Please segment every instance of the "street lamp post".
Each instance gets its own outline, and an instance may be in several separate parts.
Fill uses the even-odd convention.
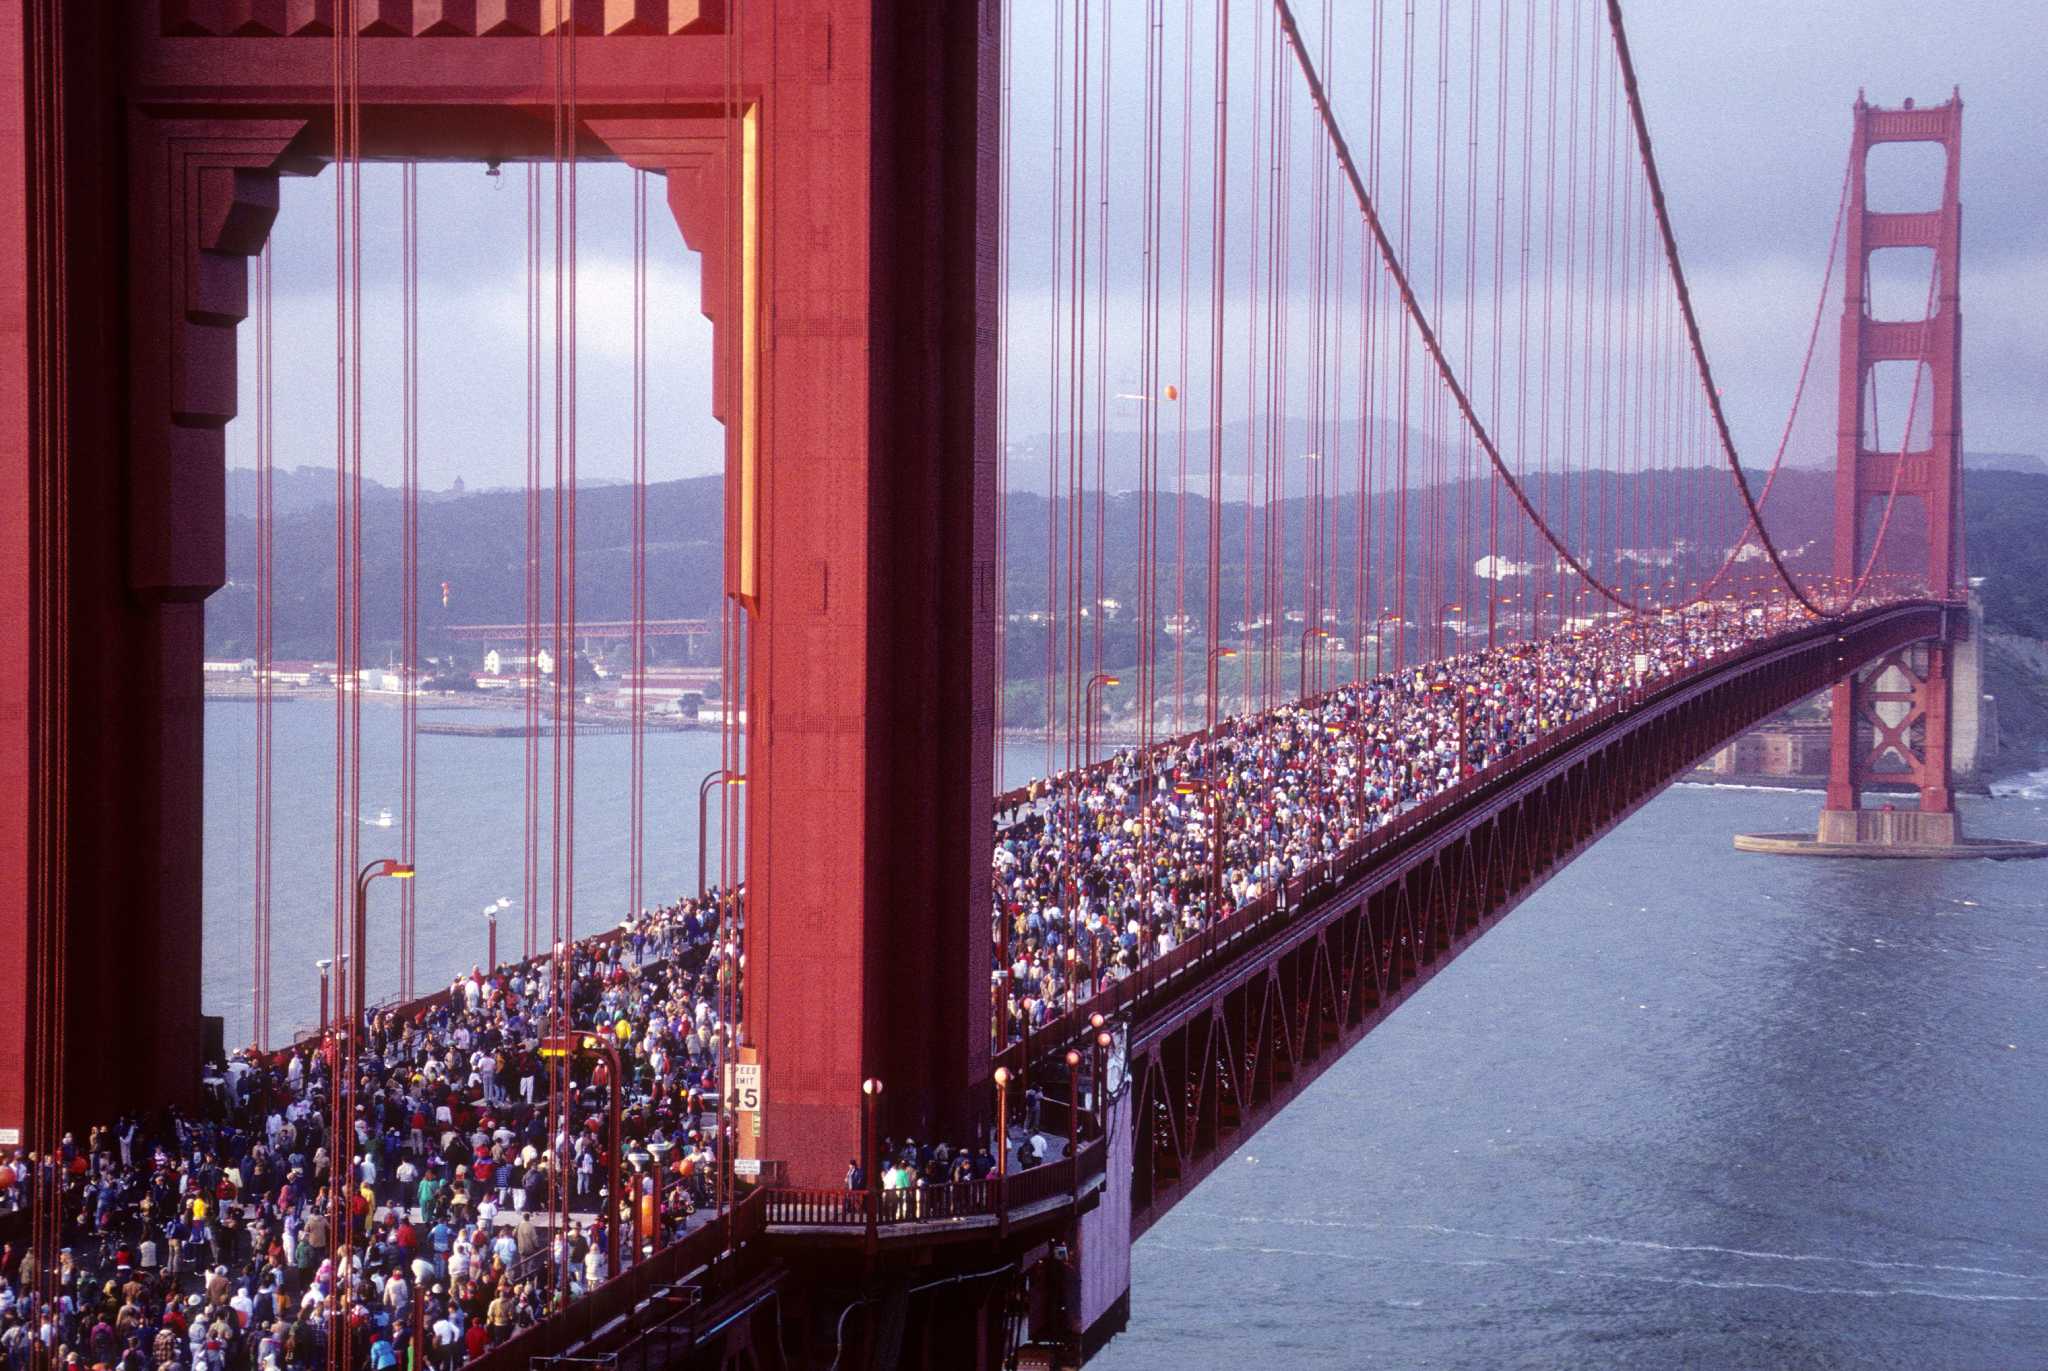
[[[1217,721],[1217,698],[1219,691],[1218,673],[1215,665],[1221,660],[1237,658],[1239,649],[1227,647],[1217,647],[1208,652],[1207,665],[1205,730],[1213,730]]]
[[[1298,665],[1299,669],[1298,690],[1298,699],[1304,700],[1308,699],[1308,646],[1311,639],[1322,639],[1330,636],[1327,630],[1313,626],[1304,630],[1298,646]]]
[[[596,1031],[549,1038],[542,1041],[542,1055],[567,1058],[576,1050],[603,1057],[610,1069],[607,1089],[611,1142],[608,1161],[608,1189],[606,1203],[607,1279],[614,1279],[620,1274],[620,1205],[623,1197],[622,1160],[624,1146],[621,1061],[614,1041],[609,1033],[601,1029]],[[566,1059],[564,1082],[568,1081]],[[721,1097],[721,1113],[725,1103]]]
[[[1114,674],[1097,673],[1089,678],[1084,689],[1084,719],[1083,723],[1084,739],[1083,770],[1092,765],[1094,728],[1096,711],[1095,702],[1095,692],[1102,687],[1112,687],[1122,685],[1121,679]]]
[[[1090,1021],[1094,1034],[1095,1057],[1092,1063],[1093,1075],[1093,1090],[1098,1137],[1107,1135],[1106,1097],[1106,1063],[1108,1050],[1113,1040],[1104,1015],[1097,1013],[1092,1015]]]
[[[745,777],[726,768],[720,768],[707,774],[700,783],[698,806],[698,843],[697,882],[698,898],[701,902],[706,896],[706,840],[708,820],[708,792],[711,786],[722,780],[728,786],[744,785]]]
[[[350,952],[354,965],[343,965],[341,984],[348,1001],[334,1015],[335,1022],[345,1025],[345,1042],[334,1041],[332,1099],[332,1150],[328,1198],[329,1222],[336,1244],[336,1283],[340,1289],[355,1277],[355,1226],[349,1203],[355,1172],[356,1072],[367,1028],[366,975],[367,952],[366,941],[368,885],[379,876],[408,881],[416,874],[410,864],[387,858],[368,862],[355,876]],[[348,1333],[345,1321],[339,1343],[344,1359],[348,1354]]]
[[[355,885],[354,915],[351,945],[354,962],[351,975],[351,1012],[354,1022],[353,1031],[359,1046],[367,1026],[366,973],[366,939],[368,887],[371,881],[387,876],[397,880],[411,880],[415,875],[414,866],[397,860],[387,858],[370,861],[357,875]]]
[[[878,1244],[878,1214],[881,1196],[880,1178],[875,1153],[875,1123],[874,1114],[884,1084],[879,1078],[869,1077],[862,1082],[862,1132],[863,1172],[867,1188],[866,1225],[866,1248],[872,1255]]]
[[[1064,1058],[1069,1071],[1068,1091],[1069,1097],[1069,1128],[1067,1149],[1070,1168],[1070,1181],[1071,1197],[1078,1201],[1079,1175],[1078,1153],[1079,1149],[1079,1066],[1082,1056],[1076,1049],[1068,1049]]]
[[[1377,677],[1385,674],[1384,630],[1386,625],[1401,623],[1400,616],[1383,608],[1382,613],[1371,621],[1372,625],[1374,660],[1373,675]]]
[[[1489,598],[1488,609],[1487,647],[1490,651],[1497,646],[1498,606],[1518,603],[1519,596],[1511,595],[1497,595]]]
[[[1175,787],[1176,793],[1185,796],[1202,795],[1209,822],[1209,843],[1212,859],[1212,874],[1209,916],[1212,921],[1220,916],[1224,844],[1220,818],[1220,799],[1215,780],[1179,782]]]
[[[1448,615],[1452,612],[1463,612],[1462,603],[1445,603],[1438,606],[1437,615],[1438,641],[1438,658],[1449,655],[1447,650],[1448,640]]]
[[[329,1029],[329,989],[330,975],[333,965],[332,959],[318,959],[315,964],[319,975],[319,1029],[323,1034]]]
[[[1006,1178],[1008,1169],[1008,1116],[1007,1102],[1010,1073],[1006,1067],[998,1065],[993,1074],[997,1100],[996,1141],[996,1175],[999,1183]]]
[[[487,969],[494,971],[498,965],[498,917],[500,912],[511,905],[509,898],[502,898],[484,907],[482,912],[487,924]]]
[[[1456,704],[1458,763],[1456,777],[1460,783],[1464,780],[1467,772],[1466,757],[1466,726],[1465,691],[1447,681],[1440,680],[1430,684],[1431,693],[1439,695],[1449,692],[1455,696]]]

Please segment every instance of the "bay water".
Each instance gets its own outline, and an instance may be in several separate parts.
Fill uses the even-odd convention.
[[[1101,1371],[1385,1367],[2013,1368],[2048,1365],[2048,863],[1823,861],[1735,853],[1733,833],[1809,828],[1820,797],[1811,793],[1674,786],[1567,867],[1335,1066],[1136,1244],[1131,1327],[1095,1358]],[[438,986],[485,957],[484,905],[510,897],[498,929],[502,956],[520,948],[523,740],[429,735],[420,739],[419,988]],[[315,959],[330,953],[333,829],[331,700],[277,706],[273,865],[274,1039],[317,1017]],[[216,700],[207,705],[205,1002],[237,1044],[249,1038],[255,709]],[[575,897],[579,933],[606,927],[626,912],[627,736],[578,738]],[[647,737],[646,898],[669,899],[695,887],[697,784],[720,760],[716,732],[661,732]],[[361,826],[364,858],[397,853],[397,707],[366,701]],[[1971,832],[2048,840],[2048,773],[1961,802]],[[1042,744],[1007,748],[1006,781],[1015,785],[1043,762]],[[395,930],[396,894],[379,886],[370,921]],[[394,958],[369,969],[373,998],[396,990]],[[510,723],[517,715],[464,709],[426,717]]]

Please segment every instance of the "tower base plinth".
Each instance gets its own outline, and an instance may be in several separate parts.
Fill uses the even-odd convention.
[[[1928,812],[1917,809],[1825,809],[1821,811],[1816,839],[1822,844],[1868,846],[1945,847],[1956,845],[1962,836],[1955,811]]]
[[[1737,850],[1767,854],[1832,857],[1938,859],[1988,858],[2004,859],[2048,857],[2048,844],[2017,840],[1964,838],[1957,814],[1952,811],[1933,812],[1914,809],[1822,809],[1817,832],[1745,834],[1733,838]]]

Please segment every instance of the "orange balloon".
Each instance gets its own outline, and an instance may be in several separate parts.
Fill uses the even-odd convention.
[[[1179,392],[1175,385],[1169,384],[1165,390],[1165,398],[1169,401],[1177,401]]]

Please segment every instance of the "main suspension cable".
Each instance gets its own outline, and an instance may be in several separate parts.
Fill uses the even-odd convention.
[[[1816,618],[1835,617],[1812,600],[1795,580],[1764,529],[1758,503],[1750,490],[1715,383],[1682,267],[1648,128],[1619,0],[1606,0],[1606,8],[1638,147],[1670,273],[1704,395],[1729,470],[1761,546],[1784,585],[1803,608]]]

